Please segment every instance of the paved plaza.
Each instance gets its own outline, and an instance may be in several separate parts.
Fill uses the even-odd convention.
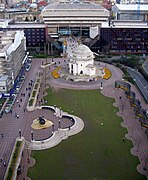
[[[129,100],[125,96],[123,90],[119,89],[115,89],[114,86],[116,80],[122,80],[122,74],[121,70],[111,65],[101,63],[102,68],[103,67],[107,66],[112,73],[112,76],[108,81],[100,79],[94,83],[93,81],[88,83],[84,82],[77,82],[67,81],[63,79],[54,79],[49,73],[58,65],[67,67],[67,60],[63,58],[57,58],[53,60],[57,63],[44,71],[40,68],[43,60],[44,63],[51,62],[52,59],[32,59],[32,65],[31,69],[28,73],[19,93],[17,98],[19,102],[15,102],[12,113],[4,114],[0,121],[0,131],[3,136],[1,139],[0,152],[0,156],[6,163],[6,167],[0,162],[0,179],[3,179],[9,160],[14,143],[16,139],[19,135],[19,130],[22,130],[22,135],[27,141],[31,142],[31,132],[32,130],[31,125],[33,120],[40,116],[42,116],[55,122],[55,130],[58,130],[58,117],[54,116],[52,112],[46,109],[42,110],[36,110],[29,112],[25,109],[28,102],[30,91],[25,89],[28,87],[28,83],[32,80],[34,81],[39,71],[43,72],[43,81],[40,88],[38,100],[36,104],[37,107],[43,98],[45,88],[47,88],[49,83],[51,87],[57,89],[61,88],[74,89],[100,89],[101,81],[103,82],[103,89],[101,90],[102,94],[106,96],[115,98],[116,102],[114,105],[119,107],[118,115],[123,117],[123,121],[120,125],[128,129],[128,133],[125,137],[133,142],[133,148],[131,149],[131,153],[139,157],[140,163],[138,166],[138,171],[146,175],[148,179],[148,171],[144,170],[146,166],[148,170],[148,161],[147,163],[148,155],[147,143],[148,141],[145,132],[145,128],[141,127],[141,125],[137,118],[135,120],[135,115],[133,110],[130,106]],[[27,168],[35,163],[30,156],[31,150],[25,149],[23,155],[21,163],[22,173],[16,178],[22,180],[23,178],[27,179]],[[37,130],[34,134],[34,139],[41,140],[46,139],[51,136],[52,132],[52,128],[48,128],[50,129],[45,129],[41,132]],[[132,91],[136,93],[136,97],[140,100],[143,108],[148,110],[148,105],[144,101],[141,95],[135,86],[132,85]],[[69,122],[65,118],[65,123],[61,126],[66,127],[70,126]],[[24,97],[21,96],[22,93],[26,93]],[[15,117],[18,113],[19,118]],[[121,96],[122,100],[118,98]],[[22,99],[22,102],[19,100]]]

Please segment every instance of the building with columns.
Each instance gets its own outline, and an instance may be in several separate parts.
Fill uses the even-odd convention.
[[[94,65],[94,55],[92,51],[85,45],[81,44],[73,50],[72,53],[69,54],[70,61],[69,64],[69,73],[72,75],[84,76],[88,76],[92,77],[92,76],[96,77],[97,76],[102,76],[103,74],[103,72],[102,68],[100,68]]]

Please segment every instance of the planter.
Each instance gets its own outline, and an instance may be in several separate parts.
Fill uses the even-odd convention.
[[[37,98],[38,92],[39,91],[41,78],[37,77],[36,81],[33,87],[32,92],[27,105],[27,110],[30,111],[34,110]]]
[[[15,142],[15,144],[13,148],[11,156],[9,162],[5,175],[4,180],[15,180],[17,176],[17,170],[21,160],[22,154],[24,148],[24,144],[25,144],[24,138],[17,138]]]

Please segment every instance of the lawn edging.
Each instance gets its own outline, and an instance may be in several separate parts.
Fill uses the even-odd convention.
[[[5,175],[4,180],[15,180],[17,176],[17,170],[21,160],[22,154],[24,148],[25,142],[23,137],[19,138],[17,138],[14,145],[10,159],[8,165]]]

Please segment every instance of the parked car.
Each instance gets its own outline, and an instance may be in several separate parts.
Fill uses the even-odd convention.
[[[25,68],[26,71],[29,71],[31,67],[31,64],[27,64]]]
[[[31,58],[27,59],[27,63],[31,63],[33,61],[30,59]]]

